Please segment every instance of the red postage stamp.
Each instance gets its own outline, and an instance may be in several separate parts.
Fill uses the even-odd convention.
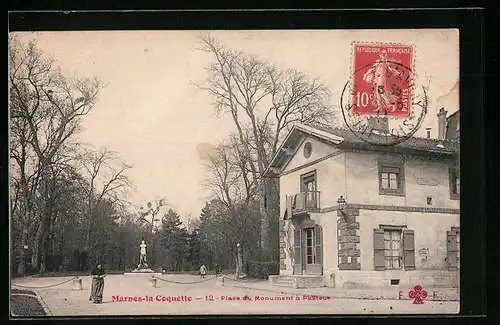
[[[412,101],[413,71],[413,55],[414,53],[412,45],[388,44],[371,44],[355,43],[354,48],[353,67],[355,72],[353,82],[353,90],[352,113],[360,115],[383,115],[395,117],[408,117],[410,114],[410,109]]]

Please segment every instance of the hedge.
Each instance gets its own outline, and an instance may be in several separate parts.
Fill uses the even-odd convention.
[[[272,262],[254,261],[250,261],[246,263],[246,274],[251,277],[255,278],[264,279],[268,279],[268,275],[279,275],[279,262]]]

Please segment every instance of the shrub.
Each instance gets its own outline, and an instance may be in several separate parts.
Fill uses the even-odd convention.
[[[73,252],[67,268],[69,272],[70,271],[80,271],[80,253],[76,248]]]
[[[246,274],[251,277],[262,279],[268,279],[268,275],[279,275],[279,262],[273,262],[253,261],[249,261],[246,265]]]
[[[38,268],[32,264],[31,263],[27,263],[25,269],[25,276],[34,275],[38,273]]]

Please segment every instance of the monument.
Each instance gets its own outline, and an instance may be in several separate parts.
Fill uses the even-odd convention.
[[[147,252],[146,249],[147,245],[146,245],[144,240],[142,240],[142,242],[140,245],[140,261],[138,267],[138,269],[144,268],[148,268],[148,266],[146,262],[146,256]]]
[[[161,273],[158,273],[153,270],[148,266],[147,261],[147,246],[144,240],[143,239],[141,243],[139,246],[140,255],[139,256],[139,263],[136,269],[132,270],[131,273],[138,274],[142,273],[151,274],[156,274],[161,275]]]

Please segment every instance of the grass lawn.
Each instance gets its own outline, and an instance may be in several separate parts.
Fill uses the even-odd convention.
[[[43,307],[36,297],[32,296],[22,295],[17,295],[13,292],[11,296],[11,312],[13,316],[44,316],[46,315],[45,311]],[[26,289],[22,291],[27,291]]]
[[[26,294],[36,296],[36,293],[34,291],[30,290],[22,289],[12,288],[11,290],[11,294]]]

